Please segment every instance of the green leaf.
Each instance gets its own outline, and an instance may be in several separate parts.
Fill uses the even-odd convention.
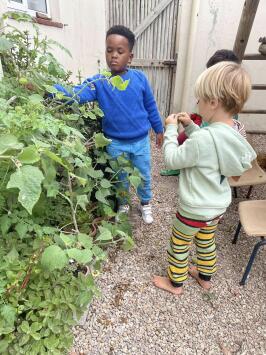
[[[99,229],[100,233],[97,238],[96,240],[101,241],[109,241],[113,239],[112,234],[108,229],[101,226],[99,226]]]
[[[44,340],[44,345],[48,348],[46,349],[53,350],[58,346],[58,345],[60,341],[59,337],[55,336],[56,335],[51,335],[51,336],[45,339]]]
[[[28,334],[24,334],[26,335],[23,335],[19,341],[19,345],[22,346],[26,344],[30,339],[30,335]]]
[[[52,39],[48,39],[50,40],[47,40],[47,43],[51,44],[58,47],[59,48],[66,53],[72,58],[72,56],[71,52],[60,43]]]
[[[42,328],[42,324],[37,322],[33,322],[31,326],[31,330],[32,332],[36,332],[40,330]]]
[[[97,148],[101,148],[106,146],[110,144],[112,140],[111,139],[107,139],[103,134],[104,133],[96,133],[95,132],[94,137],[95,144]]]
[[[109,167],[108,166],[105,170],[105,172],[107,172],[113,174],[116,172]]]
[[[48,93],[52,93],[56,94],[58,91],[54,86],[48,85],[44,85],[45,88]]]
[[[127,236],[122,245],[123,250],[125,251],[129,251],[133,249],[135,244],[133,239],[129,236]]]
[[[14,173],[10,177],[10,179],[7,185],[7,188],[19,188],[19,193],[18,200],[27,211],[31,214],[34,206],[37,202],[40,196],[41,192],[41,184],[44,178],[43,174],[38,167],[31,166],[29,165],[25,165],[19,169]]]
[[[4,37],[2,35],[0,38],[0,53],[2,53],[11,49],[13,46],[12,42],[11,42]]]
[[[120,155],[117,159],[117,161],[120,167],[128,167],[129,165],[129,160],[125,157],[124,153],[123,155]]]
[[[76,241],[76,236],[71,234],[68,235],[68,234],[61,233],[59,238],[60,238],[61,242],[62,241],[64,246],[67,247],[72,246]]]
[[[79,263],[84,264],[89,263],[92,259],[92,255],[93,257],[92,251],[87,249],[82,250],[75,248],[74,248],[67,250],[67,252],[69,257],[74,259],[75,260]]]
[[[28,322],[27,321],[23,321],[21,324],[20,328],[22,331],[23,332],[27,334],[31,333],[30,332],[30,327]]]
[[[54,153],[48,150],[46,150],[45,149],[44,154],[54,161],[58,163],[67,169],[68,169],[67,165],[63,162],[61,158],[59,157]]]
[[[129,175],[129,180],[132,185],[133,185],[136,190],[138,187],[141,183],[141,178],[139,176],[131,175],[130,177]]]
[[[68,263],[68,258],[67,258],[65,253],[59,246],[55,245],[50,245],[52,246],[47,247],[44,251],[41,258],[41,263],[44,268],[50,272],[56,269],[62,270]]]
[[[19,257],[19,255],[15,247],[13,245],[13,247],[10,252],[6,255],[6,259],[10,262],[12,262],[18,259]]]
[[[32,94],[34,95],[30,95],[29,98],[30,102],[34,104],[38,104],[42,102],[44,99],[41,95],[37,94]]]
[[[109,157],[107,153],[102,151],[99,151],[100,154],[99,155],[96,160],[97,163],[100,164],[106,164],[107,160],[108,162]]]
[[[93,110],[93,111],[97,116],[102,117],[104,116],[104,112],[98,107],[95,107]]]
[[[31,23],[33,22],[33,18],[29,15],[25,13],[21,12],[9,11],[5,13],[3,17],[6,18],[10,17],[11,18],[19,22],[27,22]]]
[[[127,87],[129,83],[130,80],[126,80],[124,82],[122,78],[121,77],[121,76],[118,75],[113,77],[110,80],[111,84],[116,88],[121,91],[124,91]]]
[[[32,332],[30,334],[32,338],[33,336],[34,340],[38,341],[42,338],[41,337],[40,333]]]
[[[81,233],[79,234],[78,235],[78,240],[81,245],[87,249],[91,249],[93,245],[93,239],[89,236],[86,234]]]
[[[83,178],[72,173],[70,173],[70,176],[76,178],[82,186],[85,186],[87,182],[87,180]]]
[[[0,135],[0,154],[2,154],[9,150],[19,150],[23,148],[23,144],[18,142],[18,138],[10,134]]]
[[[49,183],[46,181],[44,181],[43,185],[47,191],[47,197],[56,197],[58,195],[59,191],[60,185],[57,181],[52,181],[54,182]]]
[[[99,189],[95,194],[96,199],[101,202],[105,204],[109,205],[109,201],[107,200],[106,199],[107,196],[110,195],[110,191],[107,189]]]
[[[98,178],[102,178],[104,175],[102,171],[100,170],[96,170],[91,167],[87,168],[89,169],[86,169],[87,174],[91,177],[96,179]]]
[[[113,76],[110,81],[111,81],[112,85],[116,87],[119,87],[122,83],[123,85],[123,80],[121,76],[117,75],[115,76]]]
[[[112,73],[110,71],[106,70],[102,70],[101,73],[102,75],[108,78],[112,76]]]
[[[103,188],[110,188],[112,185],[109,180],[105,179],[102,179],[100,183]]]
[[[90,119],[95,120],[97,119],[97,116],[91,111],[87,111],[86,114]]]
[[[15,229],[17,232],[20,238],[23,239],[25,236],[28,230],[28,225],[24,222],[22,221],[17,224],[16,225]]]
[[[32,164],[40,160],[40,157],[38,152],[35,146],[29,146],[25,148],[24,148],[22,152],[18,155],[18,158],[22,163],[27,164]]]
[[[109,217],[114,217],[116,214],[113,210],[109,205],[103,204],[102,207],[104,214],[105,215]]]
[[[77,204],[85,211],[86,211],[86,207],[89,201],[88,202],[88,198],[87,195],[78,195],[77,198]]]
[[[9,345],[9,341],[4,339],[2,340],[0,340],[0,353],[2,354],[7,350]]]
[[[12,225],[12,221],[10,216],[6,214],[6,215],[1,216],[0,219],[0,225],[1,231],[3,235],[7,235],[6,234],[11,226]]]
[[[1,314],[2,316],[8,324],[9,326],[13,326],[15,321],[16,315],[16,309],[10,305],[6,304],[1,307]]]

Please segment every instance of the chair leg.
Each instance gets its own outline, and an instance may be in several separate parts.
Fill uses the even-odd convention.
[[[253,186],[252,184],[249,188],[248,192],[246,196],[246,199],[249,199],[253,188]]]
[[[236,244],[239,234],[240,231],[242,226],[240,221],[239,221],[236,231],[234,237],[232,241],[232,244]]]
[[[239,197],[237,195],[237,189],[238,188],[234,187],[233,186],[234,198],[235,198]]]
[[[263,237],[262,240],[255,245],[253,250],[252,252],[246,268],[242,278],[240,282],[240,285],[245,285],[247,277],[248,277],[250,271],[256,256],[258,251],[260,247],[266,244],[266,241]]]

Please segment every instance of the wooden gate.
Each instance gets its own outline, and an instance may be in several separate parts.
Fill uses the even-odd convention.
[[[178,9],[179,0],[106,0],[107,10],[107,21],[108,27],[115,25],[123,25],[129,28],[135,33],[136,39],[136,44],[134,50],[134,58],[131,66],[144,71],[150,82],[162,117],[166,117],[170,113],[175,69],[176,69],[176,37]]]

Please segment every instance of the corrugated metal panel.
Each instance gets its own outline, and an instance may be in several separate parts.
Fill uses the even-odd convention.
[[[134,50],[134,59],[131,66],[143,70],[146,74],[151,84],[160,111],[163,117],[169,114],[175,65],[177,17],[178,15],[178,0],[106,0],[108,14],[107,22],[109,27],[120,24],[129,27],[133,32],[143,26],[143,32],[138,36]],[[158,11],[158,15],[146,29],[145,25],[145,21],[156,13],[156,8]]]

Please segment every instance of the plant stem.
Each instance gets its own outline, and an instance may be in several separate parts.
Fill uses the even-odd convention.
[[[104,78],[100,78],[90,82],[88,82],[78,91],[68,100],[64,102],[64,103],[49,110],[51,114],[52,113],[53,113],[64,107],[70,103],[72,101],[87,87],[93,84],[94,82],[102,80],[108,80],[105,76]]]
[[[73,194],[71,178],[69,174],[68,175],[68,186],[70,194],[70,198],[69,201],[71,209],[72,216],[73,222],[75,229],[75,230],[77,234],[80,233],[79,230],[76,218],[76,209],[74,208],[73,199]]]

